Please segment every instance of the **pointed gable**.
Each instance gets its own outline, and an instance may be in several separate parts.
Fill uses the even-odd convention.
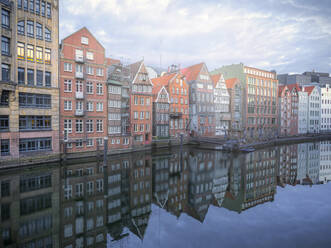
[[[128,66],[130,70],[131,80],[131,84],[143,84],[153,85],[152,81],[149,78],[148,73],[143,61],[144,60],[140,61],[139,61]],[[143,75],[141,78],[140,75]]]
[[[226,80],[225,81],[225,82],[227,89],[233,89],[237,82],[238,84],[239,80],[236,78],[231,78]]]
[[[217,84],[220,80],[221,78],[221,74],[215,74],[211,76],[211,79],[213,83],[214,87],[215,88]]]
[[[308,95],[309,97],[315,88],[315,86],[305,86],[303,89],[303,91],[308,93]]]
[[[169,94],[168,92],[165,87],[166,86],[162,86],[162,88],[158,91],[157,95],[153,95],[155,96],[155,102],[171,103],[170,102]]]
[[[184,74],[186,78],[187,82],[193,81],[194,80],[198,80],[199,78],[200,73],[205,65],[204,63],[199,63],[201,64],[198,64],[185,68],[181,70],[182,74]]]

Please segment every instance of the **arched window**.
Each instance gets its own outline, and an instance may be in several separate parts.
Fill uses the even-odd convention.
[[[36,38],[42,40],[43,38],[43,29],[42,24],[38,23],[36,23]]]
[[[51,41],[51,32],[46,26],[45,28],[45,40],[47,41]]]
[[[18,34],[23,35],[25,35],[25,22],[23,21],[19,21],[17,25],[17,30]]]
[[[34,37],[34,22],[29,20],[27,22],[27,35],[30,37]]]

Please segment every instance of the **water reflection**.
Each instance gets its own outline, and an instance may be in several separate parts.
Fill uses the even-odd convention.
[[[136,153],[112,157],[105,168],[102,161],[55,165],[48,165],[20,170],[12,170],[1,172],[1,227],[1,246],[6,247],[100,247],[122,245],[133,235],[143,241],[152,212],[152,204],[178,218],[184,213],[203,224],[210,206],[223,208],[240,213],[257,205],[274,201],[277,187],[294,186],[298,184],[309,185],[331,181],[331,142],[319,142],[275,147],[246,154],[237,155],[188,147],[176,150],[159,151],[154,153]]]

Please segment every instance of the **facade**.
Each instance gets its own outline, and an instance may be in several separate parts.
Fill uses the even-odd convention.
[[[171,137],[176,137],[182,134],[186,135],[189,123],[189,87],[183,74],[178,71],[167,73],[160,77],[152,79],[155,88],[159,89],[164,86],[167,91],[169,95],[170,103],[169,114],[170,120],[170,126],[169,133]]]
[[[320,127],[321,109],[321,105],[320,88],[317,86],[304,86],[306,87],[302,87],[302,90],[308,93],[308,116],[307,129],[308,133],[319,133],[320,131]]]
[[[320,144],[320,161],[319,178],[319,182],[324,183],[330,182],[331,180],[331,142],[329,141],[321,141]]]
[[[307,176],[313,184],[315,184],[319,183],[319,179],[320,163],[320,142],[316,142],[314,143],[308,143],[308,150],[307,148],[308,153],[307,158],[308,159],[307,166]]]
[[[297,181],[300,185],[301,184],[308,174],[308,143],[300,143],[302,144],[298,144],[297,151]]]
[[[1,58],[0,109],[0,138],[1,148],[0,165],[6,161],[19,158],[21,162],[31,156],[46,158],[53,154],[59,154],[59,130],[58,97],[59,93],[58,86],[58,28],[59,24],[58,9],[58,1],[45,1],[25,1],[23,6],[22,1],[0,1],[2,12],[2,43]]]
[[[130,91],[130,129],[132,137],[132,146],[150,145],[152,140],[152,119],[153,121],[152,112],[153,108],[152,99],[152,94],[153,84],[149,78],[148,74],[143,61],[138,62],[128,66],[130,73],[130,79],[129,83]]]
[[[181,70],[184,75],[189,86],[189,109],[190,113],[189,122],[189,128],[191,132],[191,135],[208,136],[215,136],[215,124],[214,91],[213,83],[210,76],[209,72],[205,63],[199,63],[201,64],[194,65]]]
[[[225,80],[226,86],[229,93],[230,99],[230,112],[231,116],[230,133],[232,137],[240,138],[242,134],[242,101],[243,103],[242,96],[242,87],[239,80],[236,78],[233,78]]]
[[[328,84],[321,88],[321,114],[320,131],[323,132],[327,132],[331,131],[331,89],[329,84]]]
[[[216,69],[210,73],[215,74],[222,73],[225,79],[236,78],[240,81],[244,93],[243,98],[242,121],[243,119],[244,138],[254,139],[274,136],[277,132],[278,124],[277,117],[278,119],[278,81],[276,78],[276,73],[246,66],[243,64],[233,64]]]
[[[297,182],[298,172],[298,147],[295,143],[295,145],[287,145],[279,147],[278,151],[279,153],[277,157],[278,158],[277,165],[278,165],[277,170],[277,182],[279,186],[284,187],[286,186],[286,184],[294,186]]]
[[[215,134],[218,135],[228,135],[229,131],[231,127],[231,123],[230,102],[230,96],[226,86],[224,78],[222,74],[216,74],[212,76],[211,75],[212,82],[213,80],[214,92],[214,99],[215,121]]]
[[[107,89],[106,80],[107,76],[106,69],[105,50],[102,46],[89,31],[88,29],[84,27],[71,35],[62,40],[60,54],[60,107],[61,123],[60,138],[68,153],[75,152],[94,151],[103,147],[103,141],[107,134]]]
[[[301,87],[300,90],[298,92],[298,134],[306,134],[308,131],[308,92],[303,91]]]
[[[294,74],[279,74],[278,73],[277,78],[279,81],[279,85],[280,85],[299,84],[300,86],[310,84],[312,81],[312,79],[310,75]]]
[[[155,136],[161,138],[169,137],[169,108],[170,102],[169,95],[165,87],[163,85],[162,88],[157,91],[158,87],[154,87],[153,90],[153,136]]]

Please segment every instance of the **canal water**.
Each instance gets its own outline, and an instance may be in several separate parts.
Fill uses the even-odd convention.
[[[60,164],[50,164],[0,171],[1,199],[0,247],[26,247],[30,248],[49,247],[63,247],[67,248],[84,247],[287,247],[331,247],[331,182],[331,145],[329,141],[275,147],[244,154],[234,154],[202,149],[193,146],[148,152],[134,153],[109,157],[105,167],[102,160],[92,161],[70,161]]]

